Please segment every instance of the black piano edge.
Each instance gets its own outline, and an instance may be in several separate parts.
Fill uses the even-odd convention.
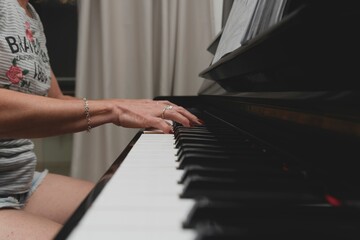
[[[204,102],[212,102],[220,108],[228,105],[232,108],[226,110],[241,113],[247,113],[254,116],[270,119],[274,119],[284,122],[291,122],[295,124],[303,125],[339,134],[344,134],[349,136],[360,137],[360,124],[359,122],[360,116],[358,112],[358,103],[360,96],[360,92],[355,91],[333,92],[329,91],[319,92],[284,92],[262,93],[242,93],[242,95],[213,96],[209,95],[193,96],[184,96],[164,97],[160,96],[154,99],[163,100],[167,100],[178,103],[185,107],[193,107]],[[282,96],[279,98],[274,98],[274,96]],[[221,109],[225,110],[226,106]],[[345,129],[343,126],[347,126]]]
[[[113,175],[118,168],[131,150],[134,145],[141,135],[143,131],[139,131],[128,144],[123,151],[110,167],[100,179],[96,184],[94,188],[82,202],[80,205],[67,221],[59,232],[55,237],[54,240],[62,240],[67,238],[80,221],[95,200],[99,195]]]

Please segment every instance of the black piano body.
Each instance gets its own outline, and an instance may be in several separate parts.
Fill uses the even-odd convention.
[[[263,33],[256,36],[200,73],[204,82],[197,96],[160,96],[156,99],[166,99],[184,106],[205,121],[205,126],[192,132],[175,125],[175,134],[179,135],[177,141],[190,147],[182,151],[181,160],[187,173],[182,197],[197,199],[196,204],[183,224],[185,228],[194,228],[198,233],[197,239],[262,239],[269,237],[280,239],[360,239],[360,176],[358,168],[360,140],[360,100],[357,65],[359,36],[356,32],[358,14],[354,1],[331,1],[289,0],[282,20]],[[57,239],[65,239],[71,232],[122,162],[141,133],[139,133],[122,153],[58,234]],[[224,23],[231,9],[232,1],[224,1]],[[216,49],[218,38],[208,50]],[[215,137],[219,144],[212,142]]]

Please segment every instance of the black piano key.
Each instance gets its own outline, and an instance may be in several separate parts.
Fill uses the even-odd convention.
[[[192,164],[198,165],[216,167],[222,167],[230,168],[228,167],[237,168],[242,166],[246,168],[248,166],[254,168],[255,167],[261,168],[265,167],[268,168],[269,166],[276,167],[281,167],[281,163],[279,161],[276,157],[265,156],[261,154],[238,154],[230,156],[224,155],[226,156],[216,155],[211,155],[204,153],[184,153],[178,160],[179,163],[178,166],[179,169],[183,169],[187,165],[194,165]]]
[[[218,174],[228,174],[232,175],[236,174],[253,175],[260,175],[267,176],[284,174],[290,177],[294,177],[303,179],[307,177],[305,173],[301,171],[290,170],[290,171],[282,169],[277,168],[267,167],[257,168],[257,166],[254,168],[243,168],[245,167],[237,168],[227,168],[223,166],[221,167],[214,167],[197,165],[193,164],[188,164],[190,165],[185,166],[183,170],[183,174],[179,180],[179,183],[183,183],[186,176],[192,173],[205,174],[209,174],[209,175],[213,174],[215,176]]]
[[[212,178],[231,179],[235,179],[239,180],[244,179],[288,179],[292,179],[305,180],[305,175],[301,172],[286,172],[280,169],[274,169],[270,168],[265,170],[264,168],[258,169],[252,171],[246,168],[245,169],[223,168],[217,168],[203,167],[195,165],[190,166],[185,168],[181,177],[178,182],[180,183],[184,183],[188,177],[207,177]]]
[[[195,228],[198,223],[210,222],[225,226],[231,226],[246,227],[258,224],[278,225],[291,227],[292,226],[296,227],[300,223],[304,223],[318,225],[318,223],[325,224],[330,224],[336,222],[342,222],[350,225],[356,223],[360,223],[360,213],[357,209],[346,207],[333,207],[327,204],[319,202],[314,202],[310,204],[277,202],[249,203],[230,201],[213,201],[206,199],[199,201],[194,205],[183,224],[184,228]]]
[[[200,198],[221,199],[257,200],[260,199],[267,200],[286,199],[290,200],[297,199],[303,199],[307,201],[314,198],[313,193],[316,187],[306,185],[304,181],[292,180],[264,179],[245,179],[247,180],[239,179],[223,179],[199,177],[188,177],[184,183],[184,186],[180,195],[181,198],[189,198],[196,199]]]
[[[203,126],[195,126],[193,127],[179,127],[174,129],[174,136],[177,137],[184,133],[190,133],[207,134],[212,134],[214,135],[215,133],[209,129]],[[226,134],[234,134],[234,132],[228,128],[220,128],[216,131],[219,133]]]
[[[178,146],[182,143],[179,142],[185,142],[183,141],[192,142],[190,141],[192,138],[196,139],[213,140],[217,142],[220,142],[226,140],[226,142],[232,141],[239,141],[240,139],[239,137],[235,136],[232,134],[227,134],[215,135],[211,133],[182,133],[177,136],[179,137],[175,137],[175,145]]]
[[[206,177],[214,177],[219,178],[226,177],[230,178],[238,176],[241,172],[240,170],[234,169],[228,168],[230,169],[220,168],[214,168],[204,167],[196,165],[190,165],[192,166],[187,166],[184,170],[182,175],[178,181],[178,183],[182,184],[186,181],[187,177],[201,176]]]
[[[191,147],[185,147],[179,149],[176,155],[180,158],[181,158],[183,154],[190,153],[208,154],[225,156],[226,155],[245,154],[264,154],[263,152],[259,152],[256,150],[250,147],[246,146],[240,146],[236,148],[211,148]]]
[[[251,149],[245,148],[244,151],[235,151],[237,150],[230,151],[226,153],[222,150],[220,149],[212,149],[208,150],[204,149],[183,149],[183,151],[178,152],[180,153],[178,157],[179,163],[183,160],[187,161],[186,160],[186,158],[193,157],[200,157],[207,158],[216,157],[216,158],[220,157],[228,159],[235,159],[235,160],[258,158],[258,159],[263,158],[271,158],[271,156],[269,155],[265,155],[264,153],[255,151]]]
[[[326,225],[322,224],[313,225],[305,223],[294,226],[280,225],[274,226],[273,224],[261,223],[254,225],[256,226],[240,227],[234,227],[222,226],[215,223],[208,223],[200,224],[196,227],[197,235],[195,240],[262,240],[266,239],[287,240],[317,240],[321,239],[332,240],[358,240],[360,237],[358,226],[354,224],[337,224],[335,223]]]
[[[217,138],[193,137],[183,137],[179,138],[179,140],[175,145],[176,148],[178,148],[187,143],[192,143],[211,144],[216,144],[220,146],[236,145],[247,144],[249,145],[248,141],[249,140],[245,138],[243,139],[233,136],[230,137],[221,139]]]
[[[188,139],[195,138],[213,139],[217,139],[218,141],[225,140],[225,139],[228,141],[233,139],[236,140],[241,138],[239,138],[233,134],[216,134],[216,135],[212,133],[181,133],[176,137],[174,137],[175,141],[175,145],[176,145],[184,138]]]
[[[256,145],[250,145],[246,143],[239,145],[234,146],[234,145],[223,146],[215,143],[214,144],[194,143],[183,143],[178,149],[176,155],[179,156],[182,152],[189,151],[194,151],[198,150],[201,151],[212,152],[216,151],[219,152],[223,152],[225,156],[227,154],[225,153],[240,152],[257,152],[261,151],[254,146]]]

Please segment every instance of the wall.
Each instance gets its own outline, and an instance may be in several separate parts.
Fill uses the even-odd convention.
[[[35,146],[35,152],[37,156],[38,163],[37,166],[37,170],[47,169],[53,173],[65,175],[69,175],[70,171],[70,167],[72,154],[72,134],[65,135],[40,139],[33,139]]]

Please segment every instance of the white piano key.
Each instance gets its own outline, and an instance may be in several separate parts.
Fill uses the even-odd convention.
[[[176,160],[173,135],[163,134],[142,134],[120,166],[90,207],[77,226],[70,235],[68,239],[97,239],[101,238],[112,239],[124,239],[128,240],[137,239],[155,239],[159,240],[178,239],[190,240],[195,238],[195,231],[182,228],[182,222],[194,204],[194,200],[188,199],[180,199],[179,194],[182,188],[177,182],[182,174],[182,171],[176,169]]]
[[[100,240],[98,239],[115,240],[123,239],[128,240],[177,240],[194,239],[194,234],[187,231],[179,233],[179,231],[162,230],[161,232],[152,229],[148,229],[144,231],[140,229],[127,230],[121,229],[115,229],[105,230],[93,231],[90,228],[89,231],[76,232],[73,236],[73,239]]]

